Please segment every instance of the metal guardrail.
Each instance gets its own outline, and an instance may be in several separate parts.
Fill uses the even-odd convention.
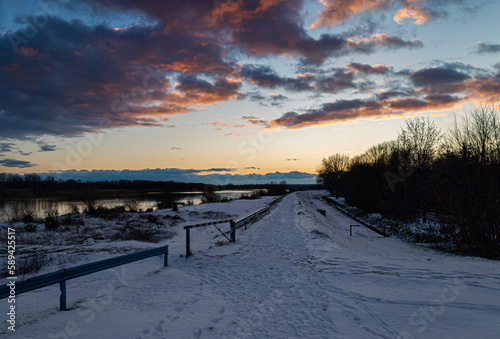
[[[261,219],[263,215],[268,214],[273,206],[282,200],[284,196],[281,197],[273,201],[264,207],[255,212],[236,221],[235,222],[235,228],[245,227],[246,230],[246,228],[248,223],[253,223],[256,221]]]
[[[387,237],[386,232],[386,226],[380,226],[384,228],[382,232],[378,227],[370,225],[365,222],[361,220],[344,209],[338,206],[332,201],[331,201],[324,199],[320,199],[320,200],[329,205],[335,208],[347,216],[366,227],[377,233],[381,235],[383,235],[384,238]],[[350,234],[352,237],[352,226],[360,226],[358,225],[351,225],[350,230]]]
[[[191,242],[190,229],[193,228],[203,227],[213,225],[219,230],[219,232],[231,242],[236,242],[236,228],[247,227],[247,225],[261,219],[264,215],[269,213],[271,208],[276,204],[283,199],[284,196],[279,197],[281,198],[276,199],[264,207],[255,212],[236,221],[230,220],[224,220],[216,221],[193,225],[183,226],[186,231],[186,258],[192,255],[191,248]],[[230,229],[228,232],[224,232],[215,225],[222,223],[227,223],[228,221],[230,224]],[[229,233],[231,234],[230,239],[225,235]]]
[[[66,305],[66,281],[72,279],[114,267],[140,260],[159,255],[164,254],[164,267],[168,266],[168,245],[161,247],[129,254],[81,265],[42,275],[33,277],[21,282],[15,282],[14,287],[8,286],[0,286],[0,299],[6,298],[11,295],[11,290],[17,295],[23,293],[48,286],[59,283],[61,292],[60,299],[60,310],[67,310]]]
[[[190,229],[193,228],[203,227],[211,225],[214,225],[224,237],[226,237],[230,242],[234,242],[236,241],[235,236],[235,224],[233,220],[231,219],[227,219],[229,220],[223,220],[203,223],[199,224],[184,226],[184,228],[186,231],[186,258],[188,258],[191,254],[192,256],[190,241]],[[221,230],[215,225],[223,223],[227,223],[229,222],[230,223],[230,227],[231,239],[227,238],[226,233],[228,232],[224,232]]]

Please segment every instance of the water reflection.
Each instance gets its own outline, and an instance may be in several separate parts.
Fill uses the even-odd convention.
[[[56,212],[59,216],[76,212],[80,213],[84,211],[83,204],[77,200],[73,200],[53,198],[38,198],[36,199],[28,199],[8,201],[0,201],[0,222],[4,222],[10,220],[14,216],[27,213],[34,218],[46,218],[48,214]],[[176,192],[174,195],[176,200],[179,204],[190,205],[197,205],[202,203],[202,192]],[[101,199],[97,201],[99,206],[111,207],[124,206],[128,203],[130,199],[122,198],[113,198],[111,199]],[[221,197],[234,199],[244,195],[253,194],[253,190],[219,191],[215,192]],[[143,198],[137,200],[137,207],[142,210],[152,209],[156,209],[157,200],[153,198]],[[157,192],[151,192],[150,196],[154,197]]]

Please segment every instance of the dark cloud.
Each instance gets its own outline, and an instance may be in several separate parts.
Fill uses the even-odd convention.
[[[0,143],[0,155],[2,155],[6,153],[15,152],[19,153],[19,154],[24,156],[28,156],[32,154],[32,152],[25,152],[21,150],[17,147],[16,148],[15,143],[7,142],[4,142]]]
[[[235,169],[220,168],[208,169],[187,169],[167,168],[164,169],[124,170],[71,170],[59,172],[37,173],[43,177],[52,176],[65,180],[99,181],[136,180],[167,181],[186,182],[213,184],[227,183],[240,184],[264,184],[273,181],[280,181],[284,180],[291,184],[314,184],[316,181],[316,174],[295,171],[289,172],[278,172],[263,174],[253,174],[215,173],[205,174],[208,172],[231,172]],[[248,167],[249,170],[258,169],[254,167]]]
[[[285,114],[281,117],[273,120],[268,123],[268,127],[280,127],[288,129],[295,129],[332,124],[359,119],[366,118],[400,116],[405,113],[436,109],[451,108],[462,99],[447,95],[430,95],[423,98],[413,97],[397,99],[391,99],[381,100],[377,98],[359,99],[355,99],[347,100],[343,99],[332,102],[322,104],[319,108],[304,110],[304,113],[290,112]]]
[[[349,39],[349,45],[350,49],[354,52],[366,54],[370,54],[383,47],[387,49],[391,49],[406,48],[410,49],[417,48],[421,48],[425,45],[418,39],[405,40],[401,38],[388,36],[388,35],[384,33],[382,34],[373,34],[369,36],[364,36],[359,39]]]
[[[352,88],[356,88],[354,81],[354,72],[349,72],[342,69],[335,71],[332,75],[320,77],[315,84],[315,88],[319,91],[329,93],[337,93],[346,89]]]
[[[242,75],[249,81],[255,85],[262,88],[276,89],[277,88],[293,92],[312,91],[331,93],[337,93],[343,90],[356,87],[354,80],[354,73],[343,69],[334,69],[330,71],[322,71],[317,74],[310,73],[300,74],[293,78],[280,76],[269,66],[263,66],[245,65],[241,71]],[[276,101],[288,99],[285,96],[275,95],[272,99]],[[265,98],[260,95],[252,98],[257,101]]]
[[[211,169],[196,170],[192,170],[192,173],[196,173],[213,172],[232,172],[236,170],[236,168],[209,168]]]
[[[391,66],[379,65],[375,65],[373,66],[368,64],[354,63],[349,63],[346,67],[346,68],[351,69],[356,72],[359,73],[369,75],[384,75],[390,72],[392,68]]]
[[[383,91],[376,94],[376,98],[380,100],[386,100],[394,98],[406,97],[415,95],[415,92],[412,90],[389,90],[387,91]]]
[[[286,96],[279,94],[272,94],[274,95],[269,95],[268,97],[271,102],[271,105],[274,106],[282,106],[284,102],[288,100],[289,98]]]
[[[279,89],[291,92],[337,93],[350,89],[369,93],[374,87],[376,82],[360,78],[366,75],[396,75],[390,66],[351,63],[342,69],[321,69],[326,60],[342,56],[373,53],[384,50],[421,48],[424,44],[420,40],[377,33],[375,21],[365,20],[355,30],[313,36],[304,25],[304,0],[183,1],[171,0],[162,1],[80,0],[68,4],[75,11],[83,11],[82,19],[69,21],[56,16],[47,16],[47,24],[27,41],[17,39],[24,36],[26,27],[6,34],[0,33],[0,135],[6,138],[24,139],[39,135],[55,135],[70,136],[128,126],[171,127],[168,116],[193,112],[210,105],[234,99],[254,100],[263,105],[280,106],[289,98],[282,94],[242,93],[244,83],[249,82],[258,88]],[[362,13],[390,10],[404,20],[447,15],[445,10],[453,1],[359,0],[325,0],[325,9],[316,25],[322,26],[341,23]],[[457,97],[455,93],[463,91],[466,82],[475,93],[493,93],[498,81],[489,74],[480,75],[458,66],[441,66],[397,75],[410,77],[413,85],[419,87],[439,87],[439,95]],[[239,64],[242,58],[263,58],[246,62],[257,63],[270,56],[285,56],[317,70],[284,77],[267,65]],[[107,24],[94,25],[84,21],[90,8],[94,17],[91,22],[109,22],[125,13],[141,20],[127,27],[112,27]],[[454,1],[465,8],[472,6],[470,0]],[[483,43],[479,48],[494,50],[497,45]],[[265,124],[258,119],[249,119],[249,124]],[[425,100],[425,95],[424,91],[418,99]]]
[[[49,145],[43,144],[38,146],[40,146],[40,152],[50,152],[58,150],[56,145]]]
[[[280,87],[292,91],[303,91],[312,89],[311,82],[313,79],[309,76],[303,76],[295,78],[285,77],[279,76],[274,69],[266,65],[244,65],[241,70],[241,74],[249,81],[259,87],[273,89]]]
[[[257,125],[266,126],[268,123],[269,122],[265,119],[260,118],[252,116],[244,116],[240,119],[246,120],[248,124],[253,125]]]
[[[456,83],[460,83],[470,78],[470,76],[464,73],[451,68],[443,67],[434,67],[420,70],[412,74],[410,78],[416,86],[432,86],[447,85]]]
[[[0,165],[4,167],[13,168],[28,168],[37,166],[37,164],[34,164],[28,161],[25,161],[13,159],[4,159],[0,160]]]
[[[235,64],[227,60],[221,46],[207,39],[201,40],[188,32],[184,34],[164,33],[165,26],[138,26],[117,30],[104,26],[90,26],[80,21],[65,21],[56,17],[50,17],[46,26],[29,41],[29,45],[20,45],[16,55],[7,35],[0,35],[0,134],[15,138],[38,134],[71,135],[108,128],[142,125],[162,125],[141,119],[145,116],[162,116],[190,112],[195,105],[211,104],[227,100],[238,93],[239,82],[225,78],[234,73]],[[179,77],[179,86],[173,87],[169,79]],[[201,73],[205,76],[205,81],[198,80]],[[156,70],[149,64],[160,65]],[[11,33],[22,35],[22,30]]]
[[[479,42],[476,48],[477,48],[477,53],[484,54],[490,53],[488,54],[500,53],[500,44],[496,44],[481,42]]]
[[[256,85],[260,87],[269,88],[273,89],[279,86],[283,86],[286,82],[286,78],[280,77],[270,66],[264,65],[257,65],[259,66],[251,65],[244,65],[241,70],[241,74],[248,80]]]
[[[301,56],[311,63],[321,64],[327,57],[350,54],[359,51],[366,53],[373,53],[375,46],[374,41],[368,46],[361,46],[359,42],[353,47],[344,35],[323,34],[317,39],[309,35],[303,24],[302,13],[304,0],[264,0],[220,1],[213,3],[209,1],[199,0],[180,4],[173,1],[165,1],[160,4],[147,1],[131,1],[133,5],[116,0],[102,2],[93,0],[88,2],[101,9],[128,11],[133,7],[135,11],[142,11],[152,18],[161,22],[171,30],[196,30],[200,32],[218,34],[224,32],[225,43],[242,50],[250,56],[287,55]],[[405,43],[400,39],[395,38],[386,40],[381,44],[387,47],[415,47],[413,43]]]
[[[0,154],[2,154],[12,152],[15,147],[13,146],[16,144],[12,143],[9,143],[4,142],[0,143]]]
[[[238,96],[238,100],[242,100],[246,99],[251,101],[256,102],[263,106],[281,106],[289,98],[281,94],[277,94],[273,93],[266,95],[259,92],[248,92]]]
[[[22,150],[18,150],[19,154],[20,154],[24,156],[28,156],[32,154],[32,152],[23,152]]]

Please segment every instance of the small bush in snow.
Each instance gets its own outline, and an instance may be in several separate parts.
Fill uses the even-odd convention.
[[[46,229],[51,231],[57,229],[61,225],[60,221],[56,218],[46,218],[44,224],[45,222],[45,227]]]
[[[36,225],[32,224],[26,224],[24,227],[24,231],[27,232],[32,233],[37,231],[37,229]]]

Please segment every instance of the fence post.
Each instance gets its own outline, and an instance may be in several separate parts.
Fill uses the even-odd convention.
[[[188,258],[190,254],[190,228],[188,225],[186,228],[186,258]]]
[[[66,281],[62,281],[59,283],[61,292],[60,297],[60,309],[61,311],[65,311],[67,310],[66,305]]]
[[[230,221],[231,233],[231,241],[234,242],[235,242],[235,224],[234,220],[232,220]]]

